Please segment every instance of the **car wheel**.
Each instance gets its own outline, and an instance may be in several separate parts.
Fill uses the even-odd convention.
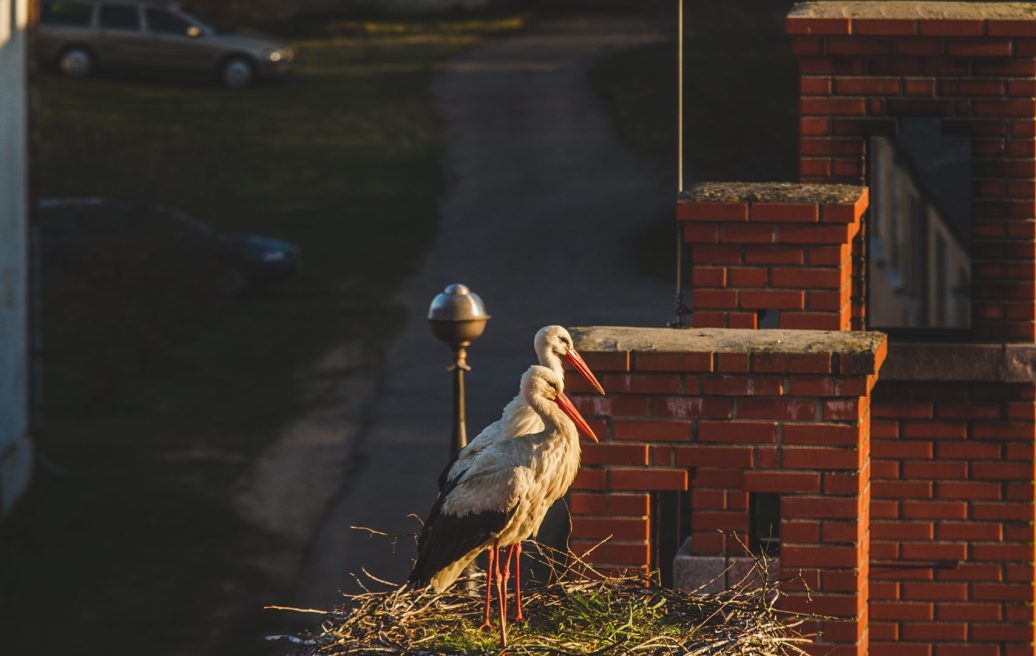
[[[241,89],[251,85],[254,79],[254,64],[246,58],[237,56],[228,58],[222,65],[221,72],[221,79],[225,87],[232,89]]]
[[[87,77],[94,70],[94,58],[92,53],[86,48],[79,46],[72,46],[64,50],[59,57],[58,62],[58,67],[61,73],[66,77],[74,79],[81,79]]]

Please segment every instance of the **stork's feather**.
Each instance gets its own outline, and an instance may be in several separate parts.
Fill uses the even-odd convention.
[[[434,584],[437,590],[441,590],[451,584],[471,559],[508,524],[513,513],[514,508],[504,512],[486,511],[459,516],[440,513],[434,522],[427,524],[422,532],[417,560],[408,582],[418,586]],[[447,580],[437,581],[450,566],[463,562]]]
[[[519,436],[537,433],[545,429],[543,419],[519,396],[515,397],[506,405],[500,418],[486,427],[460,451],[442,472],[439,478],[439,488],[443,489],[450,480],[457,479],[480,455],[483,451],[500,441]]]
[[[409,580],[416,585],[432,584],[439,590],[451,584],[471,559],[488,543],[493,541],[510,523],[519,507],[520,498],[527,495],[534,482],[534,473],[521,463],[530,462],[532,450],[541,447],[548,437],[545,433],[517,440],[495,443],[486,448],[469,466],[447,481],[432,507],[418,540],[418,558]]]
[[[439,489],[443,489],[449,480],[458,478],[461,472],[468,467],[483,451],[499,441],[543,431],[545,427],[543,420],[527,403],[519,393],[505,407],[500,418],[486,427],[457,454],[442,471],[439,478]],[[564,384],[564,370],[558,353],[567,353],[572,347],[572,337],[563,326],[549,325],[539,329],[534,338],[534,348],[540,365],[552,370]]]
[[[570,402],[560,396],[561,378],[549,369],[535,365],[522,377],[522,398],[545,427],[542,431],[492,441],[467,460],[454,462],[432,507],[418,541],[418,559],[408,581],[417,585],[431,585],[440,592],[453,583],[465,568],[481,551],[495,542],[506,546],[524,540],[534,534],[551,504],[563,495],[574,479],[579,463],[578,433],[572,420],[560,406],[559,397],[570,407]]]

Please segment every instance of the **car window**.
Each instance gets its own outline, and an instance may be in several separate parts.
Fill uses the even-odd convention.
[[[79,26],[88,26],[91,20],[94,5],[78,2],[67,2],[55,1],[53,2],[46,2],[41,6],[40,23],[50,25]]]
[[[156,33],[183,36],[187,36],[189,29],[194,25],[181,17],[171,12],[162,9],[152,8],[146,8],[147,23],[149,31]]]
[[[101,24],[104,29],[124,30],[140,30],[140,16],[138,8],[134,5],[106,4],[101,7],[100,14]]]

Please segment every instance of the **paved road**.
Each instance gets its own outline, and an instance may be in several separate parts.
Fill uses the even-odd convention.
[[[436,477],[445,461],[450,431],[450,391],[447,349],[432,338],[424,318],[430,299],[450,282],[464,282],[483,297],[493,318],[472,351],[468,393],[470,435],[499,416],[500,409],[516,393],[519,376],[533,360],[531,340],[536,329],[545,324],[661,325],[670,319],[672,286],[637,274],[631,244],[640,230],[672,206],[673,192],[654,175],[653,165],[619,144],[603,104],[587,86],[586,72],[593,59],[607,51],[658,38],[658,25],[611,18],[548,21],[523,34],[495,41],[444,66],[434,85],[435,100],[448,122],[450,192],[441,203],[442,229],[407,293],[408,323],[389,355],[386,371],[359,446],[358,465],[326,518],[302,574],[295,603],[323,609],[333,605],[340,590],[356,590],[349,573],[363,568],[380,577],[401,582],[409,571],[413,543],[405,540],[395,554],[387,543],[347,528],[354,523],[396,533],[417,530],[407,513],[425,514],[436,492]]]

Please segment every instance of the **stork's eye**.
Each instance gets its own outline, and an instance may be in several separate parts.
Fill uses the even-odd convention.
[[[548,385],[552,388],[555,393],[559,393],[559,389],[558,384],[552,381],[548,381]]]

